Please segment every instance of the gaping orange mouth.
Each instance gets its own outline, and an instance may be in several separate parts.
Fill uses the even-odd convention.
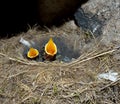
[[[30,48],[27,54],[27,57],[33,59],[31,58],[35,58],[39,55],[39,51],[37,49],[31,48]]]
[[[45,46],[45,50],[46,54],[51,55],[49,56],[54,56],[57,52],[57,47],[52,38],[50,38],[48,42]]]

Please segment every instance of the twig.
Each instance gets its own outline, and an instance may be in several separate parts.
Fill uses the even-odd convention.
[[[115,84],[116,83],[120,81],[120,77],[117,81],[113,82],[110,83],[103,87],[99,89],[99,91],[103,90],[108,87]]]
[[[88,88],[86,88],[82,89],[82,90],[78,92],[79,91],[75,92],[74,92],[68,95],[64,95],[61,97],[65,98],[68,98],[76,96],[77,92],[80,96],[80,94],[88,90]]]
[[[39,101],[41,101],[43,96],[44,96],[44,95],[46,91],[49,87],[50,86],[46,86],[46,87],[41,94],[40,97]]]
[[[1,53],[0,54],[0,55],[9,59],[10,60],[20,63],[27,65],[40,65],[40,63],[41,62],[38,63],[34,62],[30,62],[26,60],[26,61],[15,58],[9,57],[8,55]],[[42,63],[41,65],[45,65],[45,63]]]
[[[85,59],[83,59],[81,60],[81,59],[79,59],[67,64],[64,63],[64,65],[62,65],[60,64],[61,67],[70,67],[75,65],[83,63],[82,63],[94,59],[101,56],[103,56],[115,52],[115,51],[120,49],[120,47],[117,47],[111,50],[109,50],[99,54],[87,58],[86,57],[84,57]],[[22,63],[22,64],[25,64],[25,65],[36,65],[36,66],[43,65],[46,66],[47,64],[44,63],[41,63],[41,62],[29,62],[29,61],[24,61],[22,60],[10,57],[7,55],[2,53],[0,53],[1,56],[7,57],[9,60],[16,61],[16,62]],[[57,64],[53,66],[59,66],[59,64]],[[52,64],[53,65],[53,64]]]
[[[25,65],[35,66],[48,67],[52,65],[53,66],[57,67],[61,67],[63,65],[60,63],[53,63],[47,64],[43,62],[32,62],[18,58],[13,58],[8,56],[8,55],[1,53],[0,54],[2,56],[8,58],[8,59]]]
[[[0,92],[0,95],[3,99],[3,97],[8,98],[13,98],[13,96],[5,94]]]
[[[23,103],[30,98],[32,98],[36,99],[36,97],[31,95],[29,95],[20,102]]]
[[[9,79],[20,75],[25,73],[29,71],[28,69],[27,71],[23,71],[19,73],[12,75],[11,75],[6,78]]]
[[[107,51],[94,56],[90,57],[87,58],[80,61],[80,60],[73,61],[72,63],[67,64],[67,66],[71,67],[72,66],[83,63],[84,62],[94,59],[98,57],[106,55],[112,53],[116,51],[116,49],[112,49],[112,50]]]

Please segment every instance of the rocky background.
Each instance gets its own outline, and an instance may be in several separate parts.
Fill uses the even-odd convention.
[[[102,1],[94,0],[90,0],[89,2],[82,6],[82,7],[86,12],[90,12],[95,15],[99,15],[97,16],[106,23],[105,24],[103,27],[102,34],[103,35],[102,39],[102,43],[107,45],[107,46],[111,44],[111,42],[119,42],[120,38],[120,28],[119,30],[120,26],[120,1],[118,0],[100,0]]]

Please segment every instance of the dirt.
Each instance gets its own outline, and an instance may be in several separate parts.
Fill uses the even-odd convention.
[[[108,19],[105,26],[103,26],[102,34],[98,37],[94,37],[94,34],[88,33],[81,28],[75,25],[74,21],[67,22],[60,27],[54,27],[50,29],[46,27],[46,30],[40,30],[36,27],[29,28],[27,32],[22,32],[16,36],[14,36],[8,39],[0,39],[0,104],[120,104],[120,81],[119,77],[120,71],[119,72],[120,66],[120,54],[119,39],[120,35],[119,26],[119,16],[118,12],[119,6],[118,7],[119,1],[110,0],[108,3],[107,0],[103,1],[92,0],[82,7],[85,11],[89,10],[95,14],[96,12],[94,8],[98,8],[100,10],[108,6],[105,5],[109,5],[110,10],[112,10],[112,18]],[[34,60],[29,60],[23,57],[24,46],[19,42],[21,37],[29,41],[33,40],[39,42],[39,45],[43,41],[49,37],[61,37],[66,40],[66,46],[71,47],[69,46],[74,46],[74,50],[79,50],[80,55],[78,58],[74,59],[70,62],[66,63],[62,61],[57,60],[52,62],[47,61],[43,62],[38,62]],[[112,70],[118,73],[118,78],[116,81],[112,81],[104,79],[99,80],[98,76],[99,74],[108,72]],[[112,3],[115,3],[115,8],[112,8]],[[97,5],[92,6],[95,2]],[[114,27],[110,25],[117,25]],[[104,15],[108,15],[105,12]],[[104,6],[100,8],[101,5]],[[116,20],[116,15],[118,16]],[[103,16],[107,18],[109,17]],[[101,4],[99,5],[98,2]]]

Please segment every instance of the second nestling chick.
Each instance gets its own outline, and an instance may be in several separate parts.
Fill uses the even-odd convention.
[[[57,51],[57,47],[52,38],[50,38],[48,42],[46,44],[44,49],[45,53],[44,56],[44,60],[54,61],[56,58]]]
[[[27,53],[27,57],[31,59],[35,58],[39,55],[39,51],[36,49],[31,47]]]
[[[22,38],[20,40],[20,44],[21,42],[24,46],[23,56],[26,58],[31,60],[42,61],[42,57],[41,59],[40,55],[41,57],[40,52],[40,48],[39,48],[37,43],[32,41],[31,43],[28,41]]]

